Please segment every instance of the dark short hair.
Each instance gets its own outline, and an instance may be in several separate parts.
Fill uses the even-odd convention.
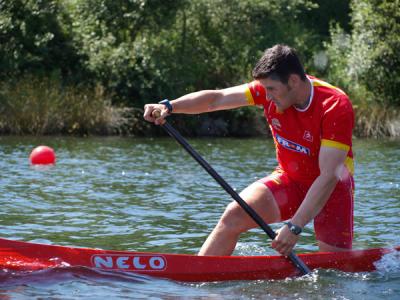
[[[267,49],[266,49],[263,55],[257,63],[252,71],[252,75],[254,79],[263,79],[270,78],[276,80],[280,80],[282,83],[287,84],[290,75],[295,74],[299,75],[302,80],[306,80],[306,75],[304,69],[296,52],[294,49],[286,45],[279,44]]]

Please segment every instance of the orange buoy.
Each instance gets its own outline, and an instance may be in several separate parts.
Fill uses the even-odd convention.
[[[35,148],[34,148],[30,155],[30,160],[31,164],[35,165],[38,164],[45,164],[43,165],[50,164],[55,164],[56,158],[55,153],[53,149],[47,146],[39,146]]]

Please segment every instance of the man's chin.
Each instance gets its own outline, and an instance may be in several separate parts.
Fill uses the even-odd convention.
[[[282,113],[289,107],[280,106],[282,105],[276,105],[275,103],[276,107],[276,111],[280,113]]]

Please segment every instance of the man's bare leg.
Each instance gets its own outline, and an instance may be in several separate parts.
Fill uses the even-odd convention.
[[[220,255],[222,256],[231,255],[234,250],[240,235],[242,233],[258,226],[236,202],[232,202],[228,206],[216,226],[208,237],[197,255]],[[255,182],[241,192],[240,196],[268,223],[276,222],[280,220],[280,212],[272,193],[263,183]]]

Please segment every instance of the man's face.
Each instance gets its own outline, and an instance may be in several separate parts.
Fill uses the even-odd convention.
[[[259,79],[259,81],[264,87],[267,93],[268,100],[272,100],[279,110],[283,111],[288,108],[295,103],[295,98],[294,91],[290,84],[290,79],[287,85],[278,80],[276,80],[269,78],[264,79]]]

